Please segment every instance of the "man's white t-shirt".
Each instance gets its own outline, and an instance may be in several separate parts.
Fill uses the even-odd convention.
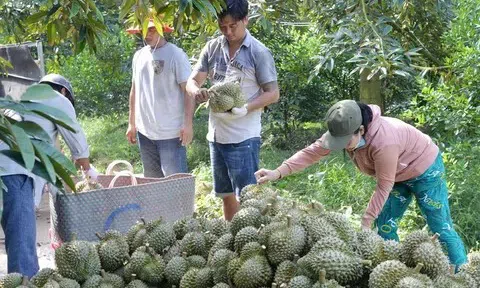
[[[171,43],[167,42],[164,46],[154,49],[147,45],[135,53],[132,64],[133,70],[133,80],[135,84],[135,118],[137,131],[141,133],[151,140],[162,140],[178,138],[184,119],[184,94],[181,90],[179,84],[187,81],[191,71],[191,66],[187,56],[182,49]]]

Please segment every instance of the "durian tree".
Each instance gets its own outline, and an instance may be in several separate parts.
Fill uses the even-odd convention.
[[[348,62],[356,64],[350,73],[359,75],[360,91],[360,100],[369,103],[379,104],[383,109],[384,101],[381,91],[382,85],[389,79],[396,76],[407,77],[419,75],[424,76],[428,71],[437,72],[446,68],[445,59],[446,52],[438,40],[448,28],[449,23],[452,18],[451,1],[441,0],[374,0],[370,1],[360,0],[334,0],[320,1],[316,0],[298,1],[282,1],[268,0],[266,1],[256,1],[259,21],[266,27],[272,27],[270,23],[279,22],[295,25],[308,23],[314,25],[318,35],[326,35],[326,42],[320,49],[316,58],[317,66],[313,74],[317,74],[322,69],[333,70],[336,61],[341,61],[346,57]]]

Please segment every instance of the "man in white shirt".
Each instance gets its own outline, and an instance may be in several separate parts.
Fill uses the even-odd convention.
[[[129,142],[133,144],[138,140],[145,177],[161,178],[176,173],[187,172],[186,146],[191,142],[193,135],[192,123],[195,100],[185,94],[186,83],[191,70],[191,66],[187,56],[182,49],[169,42],[157,32],[154,23],[150,21],[147,34],[144,40],[146,45],[135,53],[132,63],[133,73],[129,104],[129,124],[126,135]],[[128,29],[129,33],[140,33],[140,29]],[[170,27],[164,26],[164,33],[173,31]]]
[[[248,0],[226,0],[226,8],[218,16],[218,24],[223,35],[208,42],[203,49],[190,77],[187,86],[187,92],[200,103],[208,100],[208,93],[205,88],[201,88],[208,77],[213,84],[232,79],[239,81],[247,104],[242,108],[233,108],[232,112],[218,113],[210,113],[207,139],[210,143],[210,151],[214,182],[214,190],[217,196],[223,199],[224,218],[230,221],[238,209],[239,204],[236,198],[244,186],[256,183],[254,172],[258,170],[260,144],[261,116],[264,107],[278,101],[279,93],[275,63],[270,51],[259,41],[252,36],[246,28],[248,21]]]

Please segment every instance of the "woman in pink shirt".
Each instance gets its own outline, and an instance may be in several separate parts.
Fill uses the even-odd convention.
[[[379,106],[368,105],[350,100],[342,100],[333,105],[326,114],[328,131],[314,143],[290,157],[274,170],[261,169],[254,174],[259,184],[277,180],[290,174],[304,169],[320,160],[332,151],[345,149],[355,165],[361,172],[376,178],[377,185],[362,219],[362,229],[371,229],[372,223],[378,228],[378,232],[383,238],[398,240],[397,225],[414,196],[432,232],[440,234],[440,241],[447,245],[450,261],[458,267],[467,261],[465,249],[462,241],[453,226],[448,203],[448,192],[445,179],[445,172],[441,155],[437,146],[430,137],[412,126],[398,119],[382,116]]]

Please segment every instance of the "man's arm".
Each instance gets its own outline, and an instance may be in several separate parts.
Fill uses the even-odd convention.
[[[186,146],[190,144],[193,138],[193,117],[195,106],[195,97],[190,96],[186,91],[187,82],[183,82],[179,84],[181,90],[184,95],[184,125],[181,131],[180,137],[182,142],[182,145]]]
[[[279,90],[278,86],[277,81],[271,81],[273,82],[266,83],[262,85],[261,85],[263,92],[263,93],[258,96],[248,103],[247,108],[249,112],[254,110],[261,109],[271,104],[278,102],[279,98]]]
[[[196,71],[194,70],[188,80],[186,86],[186,91],[188,95],[192,98],[197,100],[198,104],[204,102],[208,100],[208,93],[206,89],[201,88],[205,82],[208,76],[207,72]]]
[[[135,83],[133,80],[132,83],[129,98],[129,117],[128,126],[126,134],[127,139],[131,144],[135,144],[136,142],[136,133],[135,112]]]

